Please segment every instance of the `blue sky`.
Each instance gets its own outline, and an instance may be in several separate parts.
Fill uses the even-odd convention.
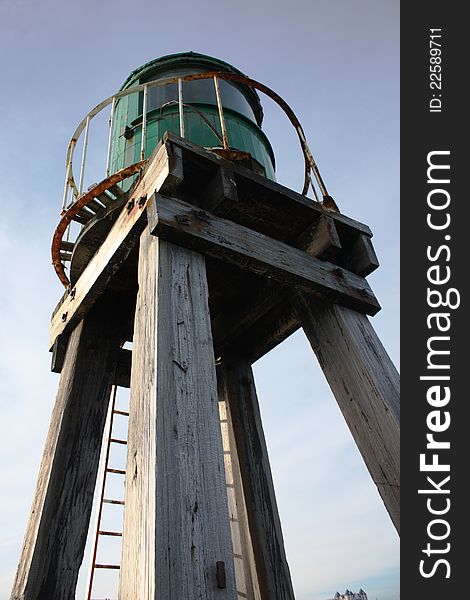
[[[0,326],[2,333],[0,376],[2,428],[0,455],[0,600],[7,600],[19,554],[58,378],[49,372],[50,356],[46,349],[50,314],[63,291],[50,264],[50,240],[57,221],[64,179],[65,149],[74,127],[91,107],[114,92],[134,68],[159,55],[188,50],[211,54],[229,62],[279,92],[298,114],[327,186],[343,212],[370,225],[381,268],[368,278],[384,309],[372,321],[393,359],[398,364],[399,236],[399,138],[399,37],[397,0],[292,0],[241,0],[237,3],[207,0],[166,3],[145,0],[92,2],[0,0],[0,61],[3,92],[0,96],[0,159],[3,166],[0,221]],[[254,366],[289,560],[298,600],[326,600],[337,590],[365,588],[371,600],[398,600],[398,539],[303,334],[298,333]],[[294,133],[278,108],[263,98],[266,131],[275,149],[278,181],[298,190],[302,183],[302,161]]]

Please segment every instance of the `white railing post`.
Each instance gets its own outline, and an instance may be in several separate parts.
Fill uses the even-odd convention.
[[[109,128],[108,145],[107,152],[106,173],[106,177],[109,177],[110,173],[110,162],[111,158],[112,140],[112,133],[114,122],[114,118],[116,103],[116,97],[113,97],[112,102],[111,111],[109,121]]]
[[[146,84],[143,91],[143,100],[142,123],[142,128],[141,132],[142,136],[141,143],[141,150],[140,154],[141,156],[141,160],[145,159],[146,140],[147,120],[147,109],[148,89],[148,85]]]
[[[223,108],[221,98],[219,85],[219,81],[217,76],[213,77],[216,94],[218,108],[223,144],[224,150],[229,148],[224,116],[223,112]]]
[[[81,163],[79,180],[78,193],[80,195],[82,191],[86,162],[86,158],[88,142],[89,127],[90,121],[90,116],[88,116],[86,121],[83,146]]]
[[[182,80],[180,77],[178,80],[178,97],[179,115],[180,131],[180,135],[183,139],[185,136],[184,116],[183,97],[183,89]]]

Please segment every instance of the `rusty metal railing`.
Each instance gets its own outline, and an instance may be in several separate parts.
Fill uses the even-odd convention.
[[[306,196],[311,187],[315,201],[330,204],[331,199],[306,140],[306,136],[296,115],[287,103],[273,90],[257,81],[237,73],[213,71],[166,78],[137,85],[121,91],[107,98],[95,106],[80,122],[75,130],[67,147],[66,162],[66,176],[60,214],[62,218],[55,232],[53,242],[53,264],[63,284],[68,286],[68,279],[65,274],[63,261],[71,258],[70,228],[73,220],[80,222],[80,218],[89,219],[93,202],[99,206],[96,196],[110,186],[116,188],[116,184],[142,170],[145,164],[148,111],[148,93],[151,88],[177,84],[178,99],[166,104],[178,104],[180,137],[185,137],[184,114],[185,109],[199,113],[225,149],[229,149],[228,138],[220,89],[219,79],[244,85],[261,92],[269,97],[281,107],[296,131],[304,158],[305,167],[302,194]],[[143,100],[141,130],[140,160],[111,175],[111,163],[113,135],[117,102],[122,98],[142,92]],[[102,112],[107,106],[111,106],[108,122],[108,134],[105,173],[105,179],[94,187],[95,192],[83,191],[87,164],[87,156],[90,127],[93,118]],[[205,117],[193,106],[184,102],[184,82],[194,81],[204,79],[213,79],[220,126],[220,135]],[[76,184],[73,170],[74,152],[83,133],[83,141],[78,183]],[[68,249],[59,254],[59,249],[64,239]]]
[[[112,145],[112,133],[116,104],[119,99],[132,94],[143,92],[141,161],[144,157],[146,148],[147,104],[148,89],[155,87],[160,87],[176,83],[178,87],[178,96],[180,127],[180,135],[184,138],[184,117],[183,82],[204,79],[213,79],[216,94],[220,125],[224,148],[228,148],[228,143],[224,115],[219,86],[219,79],[243,84],[260,91],[272,99],[283,109],[296,131],[304,157],[306,167],[302,193],[306,195],[310,186],[318,202],[329,195],[326,187],[306,140],[306,136],[296,115],[286,102],[275,92],[263,84],[245,76],[227,72],[206,72],[152,81],[144,84],[140,84],[119,92],[97,104],[80,122],[73,134],[67,149],[66,164],[66,178],[61,210],[65,210],[81,193],[86,167],[86,149],[90,124],[93,118],[105,108],[111,104],[111,111],[109,119],[109,134],[105,176],[109,176]],[[85,137],[80,167],[79,186],[76,185],[73,173],[73,161],[75,148],[80,137],[83,132]],[[67,203],[69,192],[72,192],[71,202]],[[319,192],[315,189],[314,180]]]

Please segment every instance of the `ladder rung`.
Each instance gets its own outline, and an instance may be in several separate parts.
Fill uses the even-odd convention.
[[[89,209],[96,213],[105,208],[102,204],[93,199],[86,205]]]
[[[85,224],[89,221],[89,218],[84,218],[78,214],[75,214],[72,218],[72,220],[84,225]]]
[[[110,196],[104,192],[104,193],[97,196],[97,197],[101,203],[102,203],[106,206],[108,206],[114,202],[115,202],[115,199]]]
[[[60,249],[69,252],[73,252],[75,244],[72,242],[64,240],[62,240],[61,243]]]
[[[109,191],[117,198],[119,198],[123,193],[123,191],[118,184],[116,184],[111,186],[110,186],[108,191]]]
[[[60,251],[60,259],[63,261],[71,261],[72,255],[71,253],[64,251]]]
[[[103,530],[99,530],[98,533],[100,535],[109,536],[122,537],[123,534],[120,532],[115,532]]]
[[[114,565],[100,564],[96,564],[95,563],[94,568],[103,569],[116,569],[116,570],[120,569],[120,565]]]
[[[126,471],[125,470],[117,469],[108,468],[107,467],[106,472],[118,474],[125,475],[126,473]]]
[[[129,412],[124,411],[120,410],[113,410],[114,414],[117,414],[125,416],[129,416]]]
[[[119,505],[123,505],[125,504],[123,500],[104,499],[103,499],[103,503]]]
[[[111,437],[110,442],[125,445],[127,445],[127,441],[125,440],[118,439],[114,438],[112,438]]]

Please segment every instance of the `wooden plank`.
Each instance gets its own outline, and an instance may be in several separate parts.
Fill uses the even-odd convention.
[[[71,334],[38,478],[37,486],[23,548],[12,592],[11,599],[34,600],[41,598],[67,599],[74,598],[78,572],[82,561],[92,507],[93,495],[110,392],[113,380],[119,342],[116,338],[116,328],[108,307],[103,311],[95,307]]]
[[[56,338],[52,350],[51,367],[51,371],[55,373],[61,373],[64,361],[68,342],[70,336],[67,334],[62,334]]]
[[[146,197],[158,190],[174,190],[181,180],[180,173],[181,166],[172,170],[170,164],[171,158],[165,145],[162,145],[154,156],[135,189],[131,197],[136,200],[131,207],[125,206],[114,224],[107,237],[88,264],[71,292],[65,299],[52,319],[50,332],[49,349],[52,347],[57,336],[74,328],[87,312],[104,290],[110,280],[130,253],[145,225],[145,211]],[[143,202],[138,201],[143,198]]]
[[[233,171],[223,166],[217,168],[214,175],[202,191],[200,195],[201,201],[201,207],[205,210],[215,213],[220,216],[226,216],[230,211],[234,202],[238,201],[236,186]]]
[[[146,229],[141,238],[139,265],[139,287],[134,330],[126,490],[126,503],[119,598],[123,600],[187,599],[196,600],[236,600],[236,593],[216,387],[216,378],[208,309],[205,261],[202,256],[151,236]],[[218,589],[216,564],[224,562],[226,588]]]
[[[164,139],[170,143],[171,147],[178,147],[183,149],[183,163],[197,159],[204,162],[226,167],[233,172],[236,186],[240,187],[239,194],[240,201],[245,200],[244,207],[249,208],[248,197],[244,199],[242,196],[249,191],[248,195],[254,199],[253,206],[258,201],[277,207],[280,218],[286,218],[299,211],[304,215],[311,214],[310,219],[307,215],[306,220],[312,222],[326,213],[320,204],[311,199],[261,175],[255,173],[249,169],[225,159],[171,132],[166,132]],[[333,219],[337,227],[351,234],[362,233],[372,238],[372,232],[368,226],[341,213],[327,213]]]
[[[250,363],[246,358],[232,355],[223,357],[218,370],[220,395],[229,405],[245,498],[246,507],[260,593],[262,600],[294,600],[294,594],[288,565],[285,552],[281,526],[275,495],[274,488],[258,402]]]
[[[148,218],[150,230],[153,234],[198,251],[268,278],[277,280],[285,285],[323,296],[369,314],[376,314],[380,307],[366,280],[335,265],[314,258],[302,251],[264,235],[210,214],[182,201],[157,194],[148,203]]]
[[[263,356],[299,329],[300,324],[292,304],[291,298],[289,297],[276,306],[259,320],[254,325],[245,335],[230,346],[235,350],[241,350],[246,351],[247,358],[254,362]]]
[[[114,384],[121,387],[130,388],[131,365],[132,361],[132,351],[127,349],[121,348],[118,353],[116,369],[115,374]]]
[[[300,293],[297,308],[299,318],[353,436],[395,526],[399,532],[399,491],[400,487],[399,440],[399,377],[396,369],[366,316],[341,306],[321,303]]]
[[[298,237],[294,245],[300,249],[304,250],[309,255],[326,260],[337,255],[342,248],[334,220],[330,217],[326,215],[322,215],[319,220],[315,224],[311,226]]]
[[[212,329],[216,351],[220,354],[229,349],[244,348],[247,358],[254,362],[284,340],[301,326],[292,307],[292,290],[275,282],[262,279],[256,288],[246,293],[228,310],[218,314],[212,320]],[[324,259],[337,253],[341,247],[335,225],[333,220],[326,216],[322,216],[317,223],[302,234],[293,242],[294,246],[304,250],[312,256]]]
[[[289,296],[290,291],[277,283],[262,279],[257,289],[248,294],[228,310],[222,312],[212,319],[212,328],[215,348],[219,354],[238,343],[244,343],[246,335],[249,335],[255,324],[272,311]]]
[[[367,236],[359,235],[356,241],[353,245],[350,251],[350,258],[347,265],[348,269],[361,276],[365,277],[371,273],[379,267],[379,262],[371,241]]]

